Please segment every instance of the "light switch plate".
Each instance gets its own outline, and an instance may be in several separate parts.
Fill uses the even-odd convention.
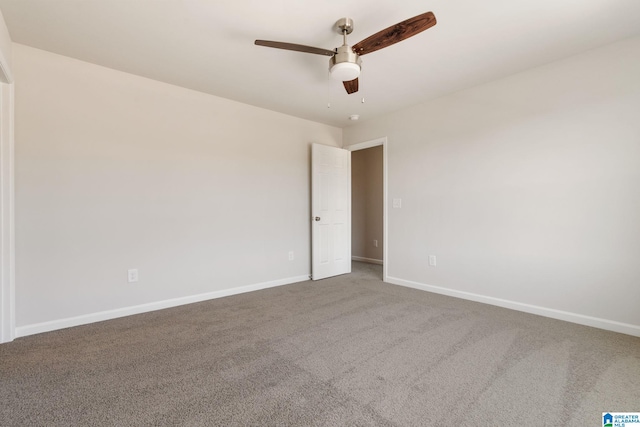
[[[392,204],[393,208],[401,208],[402,206],[402,199],[398,198],[394,198]]]

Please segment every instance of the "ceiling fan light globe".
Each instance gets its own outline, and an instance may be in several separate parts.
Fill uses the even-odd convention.
[[[336,80],[341,81],[350,81],[355,79],[359,77],[361,69],[359,65],[355,63],[346,62],[342,62],[333,65],[330,70],[331,77]]]

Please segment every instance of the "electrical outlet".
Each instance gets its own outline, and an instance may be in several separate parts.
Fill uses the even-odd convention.
[[[393,209],[394,208],[401,208],[402,206],[402,199],[398,198],[394,198],[392,202]]]
[[[288,254],[288,257],[289,261],[293,261],[294,259],[294,251],[290,251]]]
[[[436,265],[436,256],[434,255],[429,255],[428,259],[429,265],[435,267]]]
[[[138,269],[129,269],[128,272],[128,282],[130,283],[134,282],[138,282],[139,278],[138,271]]]
[[[374,247],[378,247],[378,240],[373,240],[373,243]]]

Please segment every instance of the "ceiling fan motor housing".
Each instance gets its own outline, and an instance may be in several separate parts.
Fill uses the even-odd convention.
[[[337,80],[344,81],[351,81],[359,76],[361,68],[361,60],[358,54],[353,51],[351,47],[347,45],[343,45],[336,49],[336,53],[330,60],[329,66],[331,74],[331,76]]]

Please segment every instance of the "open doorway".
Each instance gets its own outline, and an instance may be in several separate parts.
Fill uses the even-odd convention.
[[[352,261],[364,262],[369,264],[382,265],[382,280],[386,280],[387,262],[386,207],[386,137],[346,147],[351,152],[351,187],[352,237]]]

